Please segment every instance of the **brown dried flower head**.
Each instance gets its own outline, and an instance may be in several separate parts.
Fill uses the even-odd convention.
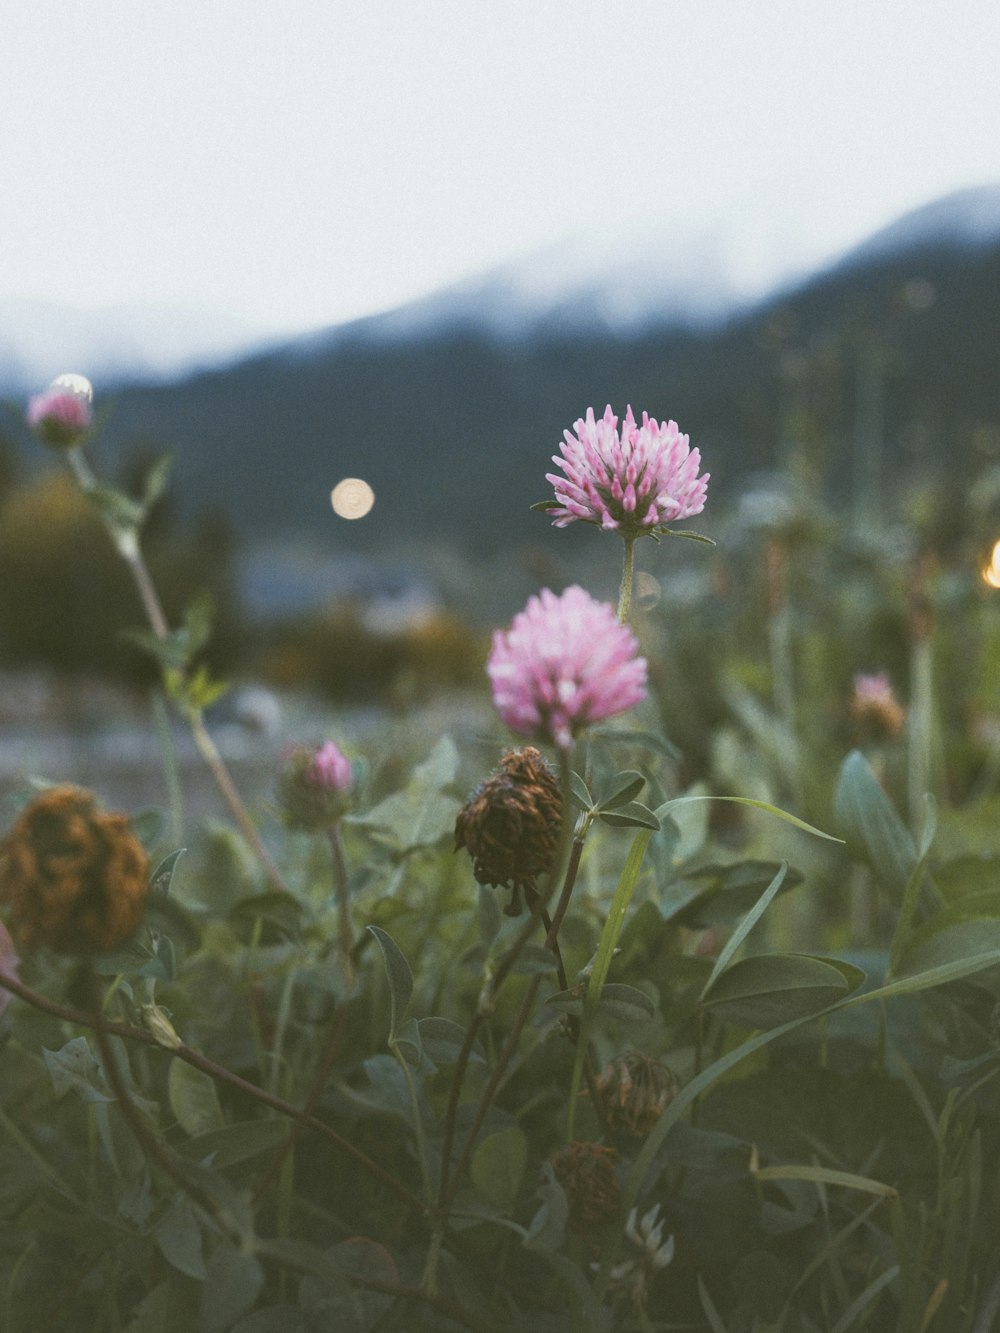
[[[677,1077],[669,1067],[649,1056],[634,1052],[629,1052],[607,1066],[596,1079],[596,1088],[608,1129],[624,1131],[639,1138],[649,1134],[663,1112],[676,1095],[679,1087]]]
[[[126,816],[99,811],[93,793],[73,786],[59,786],[46,791],[30,802],[0,844],[0,902],[9,908],[8,921],[13,938],[25,951],[43,946],[68,954],[110,953],[130,938],[142,919],[148,887],[149,863],[145,850],[131,831]]]
[[[474,875],[479,884],[513,888],[513,895],[506,912],[515,916],[520,910],[520,890],[535,893],[537,877],[550,871],[558,849],[562,812],[562,799],[558,780],[537,749],[526,747],[505,753],[497,772],[480,784],[457,815],[455,830],[456,850],[464,846],[474,861]]]
[[[611,1219],[619,1210],[621,1202],[621,1190],[615,1169],[618,1154],[615,1149],[590,1141],[577,1140],[556,1151],[551,1159],[556,1177],[566,1194],[569,1208],[569,1224],[575,1231],[584,1231]]]

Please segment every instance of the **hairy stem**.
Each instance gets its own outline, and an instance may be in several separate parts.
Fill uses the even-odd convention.
[[[624,545],[623,568],[619,596],[617,615],[618,621],[623,624],[627,621],[630,609],[634,577],[634,537],[624,537],[623,541]]]

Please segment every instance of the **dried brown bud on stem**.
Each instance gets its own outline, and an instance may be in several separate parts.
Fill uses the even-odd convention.
[[[478,786],[458,814],[455,829],[456,849],[464,847],[473,859],[475,880],[480,884],[512,888],[513,894],[506,913],[514,916],[521,911],[520,893],[523,889],[530,899],[535,892],[537,878],[551,871],[558,850],[562,813],[562,799],[558,780],[536,748],[527,747],[506,753],[497,772]]]
[[[551,1159],[556,1177],[566,1194],[569,1207],[569,1224],[575,1231],[584,1231],[611,1219],[619,1210],[621,1202],[621,1190],[615,1170],[618,1155],[614,1149],[591,1141],[575,1141],[556,1151]]]
[[[605,1122],[609,1129],[625,1131],[637,1137],[648,1135],[663,1112],[677,1094],[679,1084],[675,1074],[669,1067],[649,1056],[634,1052],[629,1052],[607,1066],[595,1081],[595,1089],[600,1098]]]

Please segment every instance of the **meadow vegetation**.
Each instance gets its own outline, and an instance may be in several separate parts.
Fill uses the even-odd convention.
[[[719,511],[666,425],[614,453],[598,422],[580,423],[547,517],[594,525],[593,547],[622,580],[618,608],[569,585],[535,600],[489,643],[444,617],[407,642],[395,699],[480,687],[478,720],[431,735],[398,706],[364,737],[313,736],[274,758],[274,802],[247,809],[211,739],[212,706],[223,690],[210,615],[185,579],[161,602],[152,514],[166,475],[154,468],[133,495],[103,487],[91,473],[73,419],[22,519],[42,550],[72,521],[89,627],[125,652],[101,608],[131,598],[130,653],[194,736],[230,817],[180,826],[170,752],[164,751],[163,808],[104,811],[101,798],[38,774],[3,814],[0,872],[0,1328],[98,1333],[363,1333],[519,1329],[532,1333],[848,1333],[986,1333],[1000,1321],[1000,1097],[1000,890],[996,876],[1000,778],[1000,570],[984,576],[994,534],[988,477],[942,520],[933,486],[828,508],[803,455]],[[379,670],[345,621],[339,646],[308,629],[269,649],[293,682],[319,684],[350,656],[371,685]],[[714,545],[676,539],[694,515]],[[671,480],[675,510],[649,507]],[[539,441],[539,494],[550,450]]]

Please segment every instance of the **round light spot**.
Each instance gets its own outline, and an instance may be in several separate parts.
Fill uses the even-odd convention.
[[[66,373],[60,375],[53,380],[50,386],[52,390],[69,392],[83,399],[90,404],[93,400],[93,387],[91,383],[85,376],[75,373]]]
[[[345,478],[338,483],[331,492],[331,503],[336,514],[343,518],[352,520],[361,518],[368,514],[374,503],[374,492],[368,483],[358,478]]]

